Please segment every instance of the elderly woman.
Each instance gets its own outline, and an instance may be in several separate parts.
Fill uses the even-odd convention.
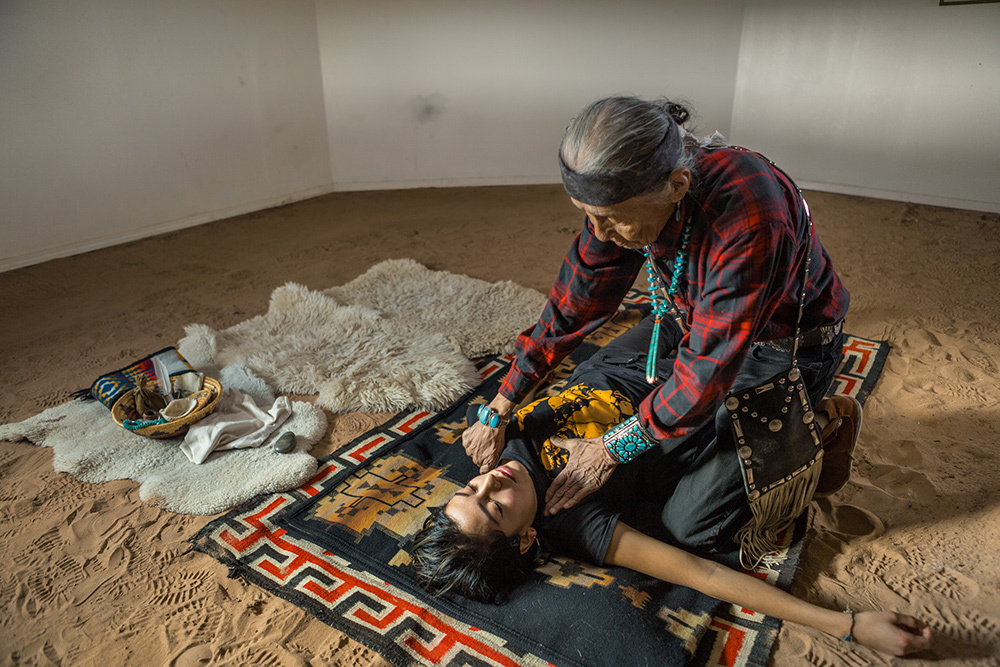
[[[650,385],[634,416],[599,437],[568,439],[558,445],[570,453],[568,462],[546,491],[544,513],[550,515],[572,506],[603,485],[614,469],[652,448],[659,447],[683,475],[662,509],[662,520],[682,548],[707,554],[731,552],[736,539],[755,564],[767,550],[766,534],[775,528],[751,509],[724,402],[728,392],[754,386],[789,368],[793,350],[805,389],[814,406],[824,397],[843,354],[842,325],[850,298],[813,229],[807,205],[793,181],[764,156],[726,144],[718,135],[700,143],[682,127],[690,112],[677,103],[614,96],[590,104],[567,128],[559,153],[564,186],[575,206],[585,213],[583,229],[570,247],[539,322],[518,338],[517,357],[499,391],[476,424],[463,434],[463,447],[484,472],[493,468],[503,448],[505,426],[516,407],[558,362],[615,312],[645,263],[656,301],[653,314],[632,333],[647,340],[648,353],[607,361],[643,372]],[[818,405],[816,414],[830,421],[823,433],[822,471],[818,480],[804,474],[790,481],[776,516],[795,516],[816,493],[832,493],[846,483],[861,416],[858,401],[842,398]]]

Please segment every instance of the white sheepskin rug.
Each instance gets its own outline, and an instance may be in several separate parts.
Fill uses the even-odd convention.
[[[298,487],[313,477],[319,463],[307,452],[326,433],[327,421],[324,411],[306,402],[293,402],[293,415],[259,448],[216,452],[200,465],[193,464],[179,449],[184,438],[155,440],[133,434],[115,424],[108,409],[97,401],[69,401],[19,423],[0,425],[0,440],[16,441],[27,440],[36,445],[54,448],[54,470],[69,473],[81,481],[99,483],[128,478],[140,483],[140,499],[174,512],[208,515],[222,512],[259,494],[279,492]],[[253,396],[261,405],[273,402],[275,397],[260,380],[243,368],[221,370],[218,376],[223,385],[236,387]],[[278,454],[270,443],[288,429],[296,433],[296,448],[292,453]]]
[[[54,449],[54,468],[91,484],[130,478],[140,484],[140,499],[172,511],[193,514],[218,514],[256,495],[294,489],[312,478],[319,464],[307,451],[325,434],[328,419],[319,405],[335,412],[361,410],[384,411],[416,407],[443,408],[481,381],[469,357],[512,352],[516,335],[537,320],[544,304],[544,295],[509,282],[491,283],[425,268],[412,260],[390,260],[377,265],[347,285],[317,293],[292,283],[273,291],[268,312],[220,332],[203,325],[189,325],[177,348],[196,369],[254,397],[261,407],[275,401],[274,387],[281,393],[318,394],[317,405],[295,400],[292,417],[259,448],[215,452],[200,466],[189,461],[180,448],[183,438],[155,440],[132,434],[115,424],[108,409],[96,401],[71,401],[16,424],[0,425],[0,440],[27,441]],[[296,450],[287,454],[276,453],[270,444],[289,429],[296,434]]]
[[[493,283],[440,271],[432,271],[412,260],[400,259],[383,261],[347,285],[316,292],[292,282],[273,291],[267,313],[218,332],[202,324],[188,325],[178,348],[191,364],[211,375],[212,368],[234,364],[246,365],[280,393],[318,394],[317,404],[334,412],[399,410],[419,407],[437,409],[448,406],[482,380],[468,358],[512,352],[516,335],[539,319],[546,297],[509,281]]]

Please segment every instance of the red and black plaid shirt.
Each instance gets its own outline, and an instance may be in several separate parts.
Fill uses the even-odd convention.
[[[729,390],[753,342],[793,337],[806,247],[812,258],[801,328],[805,332],[844,318],[850,299],[818,238],[809,234],[808,212],[793,182],[761,156],[738,148],[696,149],[695,181],[682,204],[682,217],[692,216],[688,263],[676,301],[685,314],[690,331],[680,343],[671,379],[654,389],[639,407],[639,419],[652,436],[660,440],[689,434],[711,417]],[[595,235],[589,218],[568,252],[538,324],[519,335],[515,361],[499,392],[516,403],[588,334],[605,322],[618,308],[645,261],[642,253],[600,241]],[[680,224],[671,219],[651,249],[668,284],[672,275]]]

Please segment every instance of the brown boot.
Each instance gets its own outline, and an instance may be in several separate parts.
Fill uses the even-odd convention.
[[[855,398],[843,396],[834,396],[820,401],[814,410],[827,416],[830,422],[822,431],[823,456],[821,474],[815,494],[816,497],[824,497],[837,492],[844,486],[850,477],[853,459],[853,452],[857,442],[862,422],[862,406]]]

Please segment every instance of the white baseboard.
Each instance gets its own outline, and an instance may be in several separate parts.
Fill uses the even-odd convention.
[[[335,192],[423,188],[428,187],[471,187],[556,184],[552,176],[530,176],[518,178],[483,178],[424,181],[360,182],[344,182],[317,187],[286,196],[265,200],[177,220],[157,224],[78,242],[53,247],[0,260],[0,273],[54,259],[70,256],[219,220],[276,207]],[[984,202],[899,192],[855,186],[806,181],[797,181],[802,189],[970,210],[1000,213],[1000,202]]]
[[[557,182],[552,176],[531,176],[520,178],[481,178],[416,181],[369,182],[344,182],[317,187],[290,195],[255,202],[181,219],[174,220],[67,244],[52,247],[7,258],[0,258],[0,273],[60,258],[79,254],[236,216],[268,209],[335,192],[400,189],[487,186],[553,184]]]
[[[561,184],[558,175],[544,175],[540,176],[510,177],[475,178],[432,180],[389,181],[381,182],[340,182],[336,184],[335,191],[341,192],[424,188],[475,187],[534,185],[550,185]]]
[[[1000,202],[988,202],[924,195],[857,186],[825,183],[800,180],[795,181],[803,190],[810,190],[865,197],[894,201],[898,201],[951,208],[996,213],[1000,213]]]
[[[273,208],[327,194],[335,191],[335,187],[331,184],[305,190],[291,195],[258,201],[181,219],[164,222],[103,236],[0,259],[0,273],[40,263],[54,259],[71,256],[178,230],[240,215]]]

